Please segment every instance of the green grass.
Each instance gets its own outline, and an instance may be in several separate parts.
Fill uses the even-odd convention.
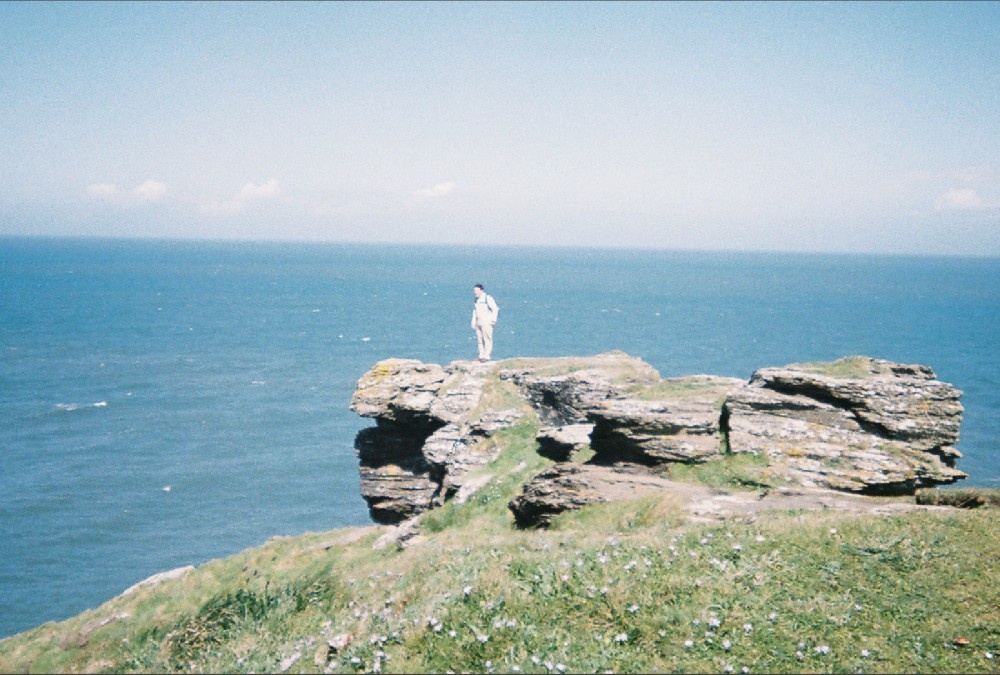
[[[760,490],[781,485],[784,481],[772,478],[769,471],[769,459],[762,454],[744,453],[730,453],[719,459],[707,462],[690,464],[673,463],[664,471],[664,475],[672,479],[707,485],[713,487],[726,489],[730,488]]]
[[[872,370],[873,364],[869,358],[862,356],[848,356],[833,361],[790,364],[788,368],[794,368],[821,375],[858,379],[868,378],[878,373],[886,371],[875,364],[875,371]]]
[[[732,384],[712,382],[690,378],[667,378],[653,385],[637,386],[629,393],[637,398],[651,400],[682,400],[700,398],[709,398],[714,400],[716,408],[721,409],[725,401],[728,391],[732,388]]]
[[[462,505],[452,503],[421,516],[421,541],[405,548],[371,546],[384,528],[363,528],[277,539],[230,558],[212,561],[183,577],[139,590],[62,623],[51,623],[0,642],[0,672],[317,672],[328,668],[333,672],[742,672],[999,672],[1000,655],[1000,530],[994,509],[936,511],[887,517],[827,512],[754,514],[753,518],[706,525],[686,522],[679,498],[666,495],[591,507],[558,516],[548,530],[517,531],[505,503],[547,462],[534,451],[535,420],[528,419],[491,439],[506,448],[496,461],[480,469],[494,479]],[[670,476],[732,487],[757,475],[759,458],[737,456],[691,467]]]

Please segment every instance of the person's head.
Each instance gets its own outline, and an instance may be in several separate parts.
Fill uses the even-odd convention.
[[[485,293],[485,289],[483,285],[481,284],[476,284],[474,287],[474,294],[477,298],[478,297]]]

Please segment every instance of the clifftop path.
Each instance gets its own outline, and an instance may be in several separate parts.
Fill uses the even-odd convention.
[[[835,361],[759,369],[749,380],[703,375],[663,379],[648,363],[618,351],[587,357],[523,358],[487,363],[456,361],[444,366],[399,358],[379,362],[359,380],[350,406],[357,414],[376,419],[376,426],[362,430],[356,438],[363,494],[376,521],[393,524],[478,489],[474,469],[494,460],[504,449],[493,437],[504,430],[530,427],[536,435],[539,453],[557,462],[530,482],[510,504],[519,525],[540,525],[562,510],[650,490],[680,489],[665,476],[672,466],[754,458],[742,468],[760,488],[834,491],[857,494],[911,494],[919,487],[951,483],[967,476],[955,467],[962,411],[959,389],[940,381],[928,366],[899,364],[856,355]]]

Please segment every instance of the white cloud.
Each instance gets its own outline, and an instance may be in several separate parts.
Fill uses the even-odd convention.
[[[261,184],[247,183],[228,200],[208,205],[205,210],[212,212],[232,214],[242,212],[248,203],[258,201],[276,198],[282,193],[277,180],[271,179]]]
[[[413,196],[420,198],[439,198],[444,197],[453,192],[456,186],[455,183],[449,181],[434,185],[433,187],[421,189],[414,191]]]
[[[119,193],[116,185],[112,183],[95,183],[87,186],[87,194],[91,197],[97,199],[109,199],[113,198]]]
[[[162,182],[152,180],[148,180],[133,189],[133,194],[143,201],[154,201],[164,196],[167,191],[167,185]]]
[[[950,190],[938,198],[935,203],[935,209],[939,211],[943,210],[960,209],[975,209],[984,207],[984,202],[975,190],[964,188],[956,188]]]
[[[271,179],[264,183],[260,184],[246,183],[234,197],[235,201],[245,202],[260,199],[264,199],[276,197],[280,194],[280,188],[278,183],[275,179]]]

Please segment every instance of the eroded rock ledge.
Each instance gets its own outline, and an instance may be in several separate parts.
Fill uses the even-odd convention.
[[[362,493],[376,522],[397,523],[477,487],[466,476],[504,451],[492,436],[523,421],[539,426],[538,453],[558,462],[534,478],[510,504],[519,526],[544,525],[554,514],[583,505],[678,487],[661,475],[671,464],[714,462],[748,453],[760,459],[755,466],[762,483],[789,488],[825,489],[857,494],[911,494],[919,487],[951,483],[967,476],[955,467],[961,415],[960,390],[937,379],[931,368],[855,356],[831,362],[759,369],[748,381],[704,375],[663,379],[648,363],[618,351],[589,357],[525,358],[488,363],[457,361],[445,366],[395,358],[379,362],[359,380],[350,406],[357,414],[376,419],[376,426],[362,430],[357,437]]]

